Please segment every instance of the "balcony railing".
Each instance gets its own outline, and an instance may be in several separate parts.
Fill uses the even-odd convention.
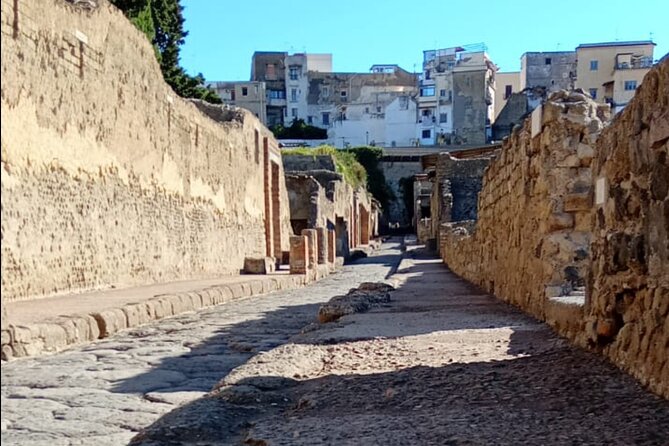
[[[633,69],[637,69],[652,68],[653,64],[653,60],[652,57],[642,57],[644,58],[634,59],[630,61],[617,62],[615,68],[617,70]]]

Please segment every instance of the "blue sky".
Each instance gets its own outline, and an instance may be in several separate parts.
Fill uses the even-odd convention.
[[[429,0],[410,2],[395,0],[366,1],[362,0],[339,0],[332,2],[297,0],[292,1],[182,0],[185,10],[185,28],[190,32],[181,51],[181,64],[192,74],[202,72],[207,80],[249,80],[251,57],[254,51],[273,51],[333,53],[333,70],[366,72],[372,64],[398,64],[409,71],[420,70],[423,50],[483,42],[487,45],[489,55],[502,71],[519,71],[521,54],[527,51],[547,51],[572,50],[580,43],[651,39],[656,43],[655,56],[656,60],[669,51],[669,0],[595,0],[515,1],[471,0],[467,1]]]

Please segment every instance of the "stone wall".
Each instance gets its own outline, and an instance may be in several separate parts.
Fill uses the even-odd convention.
[[[423,168],[420,160],[420,156],[400,156],[386,155],[381,160],[379,165],[385,175],[386,181],[396,198],[388,204],[388,209],[384,209],[384,216],[388,224],[398,224],[404,227],[410,227],[412,223],[410,213],[406,206],[407,201],[411,203],[413,197],[409,197],[409,200],[405,200],[404,195],[405,191],[402,185],[403,181],[413,182],[413,177],[417,174],[422,173]]]
[[[290,205],[291,220],[294,230],[322,228],[334,229],[336,233],[337,256],[348,257],[351,248],[368,243],[370,237],[376,236],[377,231],[377,217],[378,209],[374,202],[370,193],[364,188],[355,189],[346,182],[340,174],[330,170],[292,170],[310,166],[309,161],[314,157],[302,155],[290,155],[284,157],[284,166],[286,170],[288,194]]]
[[[429,238],[438,239],[441,228],[444,223],[457,222],[477,219],[478,196],[482,186],[482,181],[486,167],[492,161],[490,157],[460,159],[454,158],[450,153],[439,153],[434,168],[433,185],[430,199],[431,217],[429,225]]]
[[[599,134],[607,110],[580,93],[557,92],[505,141],[502,155],[487,170],[479,202],[479,220],[473,229],[450,224],[441,234],[441,252],[449,266],[464,277],[551,324],[559,332],[582,346],[601,352],[656,393],[669,399],[669,60],[665,57],[644,79],[634,98],[620,114]],[[584,294],[577,290],[584,283]]]
[[[665,57],[663,61],[646,75],[634,98],[599,138],[593,166],[593,174],[596,187],[595,214],[593,221],[592,261],[586,306],[588,322],[589,340],[610,358],[656,392],[669,398],[669,58]]]
[[[497,296],[521,307],[540,318],[546,319],[547,298],[569,294],[583,284],[587,268],[592,192],[590,163],[594,154],[592,143],[602,127],[606,109],[580,93],[567,94],[563,91],[554,94],[544,106],[536,109],[530,118],[505,141],[501,153],[486,169],[478,204],[478,219],[474,230],[449,223],[440,228],[440,252],[452,270]]]
[[[88,11],[61,0],[23,0],[19,2],[2,2],[2,293],[4,299],[14,300],[87,289],[125,286],[240,272],[245,257],[266,255],[266,209],[272,209],[276,237],[269,237],[288,251],[289,217],[280,153],[271,133],[249,112],[218,107],[203,114],[195,104],[177,97],[164,81],[149,41],[116,9],[104,0]],[[272,192],[282,203],[266,204],[264,164],[276,166]]]
[[[286,156],[283,160],[284,167],[286,171],[303,171],[320,170],[335,171],[335,163],[333,155],[315,155],[313,156]]]

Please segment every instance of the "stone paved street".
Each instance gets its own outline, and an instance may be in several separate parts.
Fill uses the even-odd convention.
[[[320,303],[365,281],[382,281],[401,257],[398,243],[390,243],[368,258],[344,268],[342,272],[303,289],[244,300],[132,330],[96,344],[48,357],[17,361],[2,365],[2,442],[25,445],[123,444],[160,445],[250,444],[255,445],[372,444],[395,445],[416,444],[445,445],[517,444],[576,445],[669,445],[669,402],[644,391],[634,380],[598,356],[573,348],[543,325],[480,291],[452,274],[436,259],[411,248],[391,281],[399,286],[391,295],[390,303],[319,326],[313,325]]]
[[[224,376],[259,352],[269,350],[285,343],[305,326],[315,320],[319,304],[365,281],[383,280],[400,259],[399,244],[391,243],[383,246],[374,256],[344,267],[342,271],[305,288],[250,298],[143,326],[84,347],[76,348],[56,355],[25,359],[2,364],[2,445],[125,445],[137,432],[177,406],[204,395]]]
[[[391,296],[391,302],[366,313],[355,314],[292,338],[291,342],[262,353],[228,374],[219,385],[219,391],[174,411],[137,437],[134,444],[148,445],[240,444],[261,445],[609,445],[669,445],[669,402],[645,391],[637,382],[600,357],[572,347],[543,324],[481,292],[448,271],[436,258],[410,250],[395,278],[404,283]]]

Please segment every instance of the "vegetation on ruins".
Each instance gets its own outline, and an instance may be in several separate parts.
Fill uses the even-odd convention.
[[[294,119],[289,127],[285,127],[280,124],[271,127],[270,129],[277,139],[304,139],[308,140],[315,139],[327,139],[327,130],[307,124],[303,119]]]
[[[392,190],[389,186],[386,180],[385,175],[379,164],[383,155],[383,149],[379,147],[364,146],[349,148],[343,150],[346,152],[353,153],[358,161],[365,169],[367,173],[367,187],[370,192],[379,202],[384,209],[387,209],[390,202],[396,198]]]
[[[215,91],[204,86],[204,76],[200,73],[195,76],[189,75],[179,64],[179,57],[180,47],[184,42],[188,32],[184,30],[183,5],[182,7],[179,0],[110,0],[112,4],[119,8],[137,28],[145,34],[154,47],[156,57],[159,63],[164,79],[178,95],[188,98],[196,98],[212,103],[221,103],[222,101]]]
[[[333,155],[337,172],[341,173],[346,182],[356,187],[365,185],[374,198],[378,200],[382,207],[386,208],[389,202],[395,199],[394,194],[388,185],[383,170],[378,165],[383,155],[383,150],[378,147],[363,146],[344,149],[338,149],[327,145],[323,145],[315,148],[302,147],[282,150],[283,156],[300,155],[314,156],[321,155]]]
[[[334,147],[325,145],[313,148],[302,147],[282,150],[282,156],[289,156],[297,155],[308,156],[331,155],[334,160],[336,171],[342,175],[345,181],[353,187],[364,187],[367,183],[367,172],[362,164],[358,161],[353,153],[347,151],[339,150]]]

